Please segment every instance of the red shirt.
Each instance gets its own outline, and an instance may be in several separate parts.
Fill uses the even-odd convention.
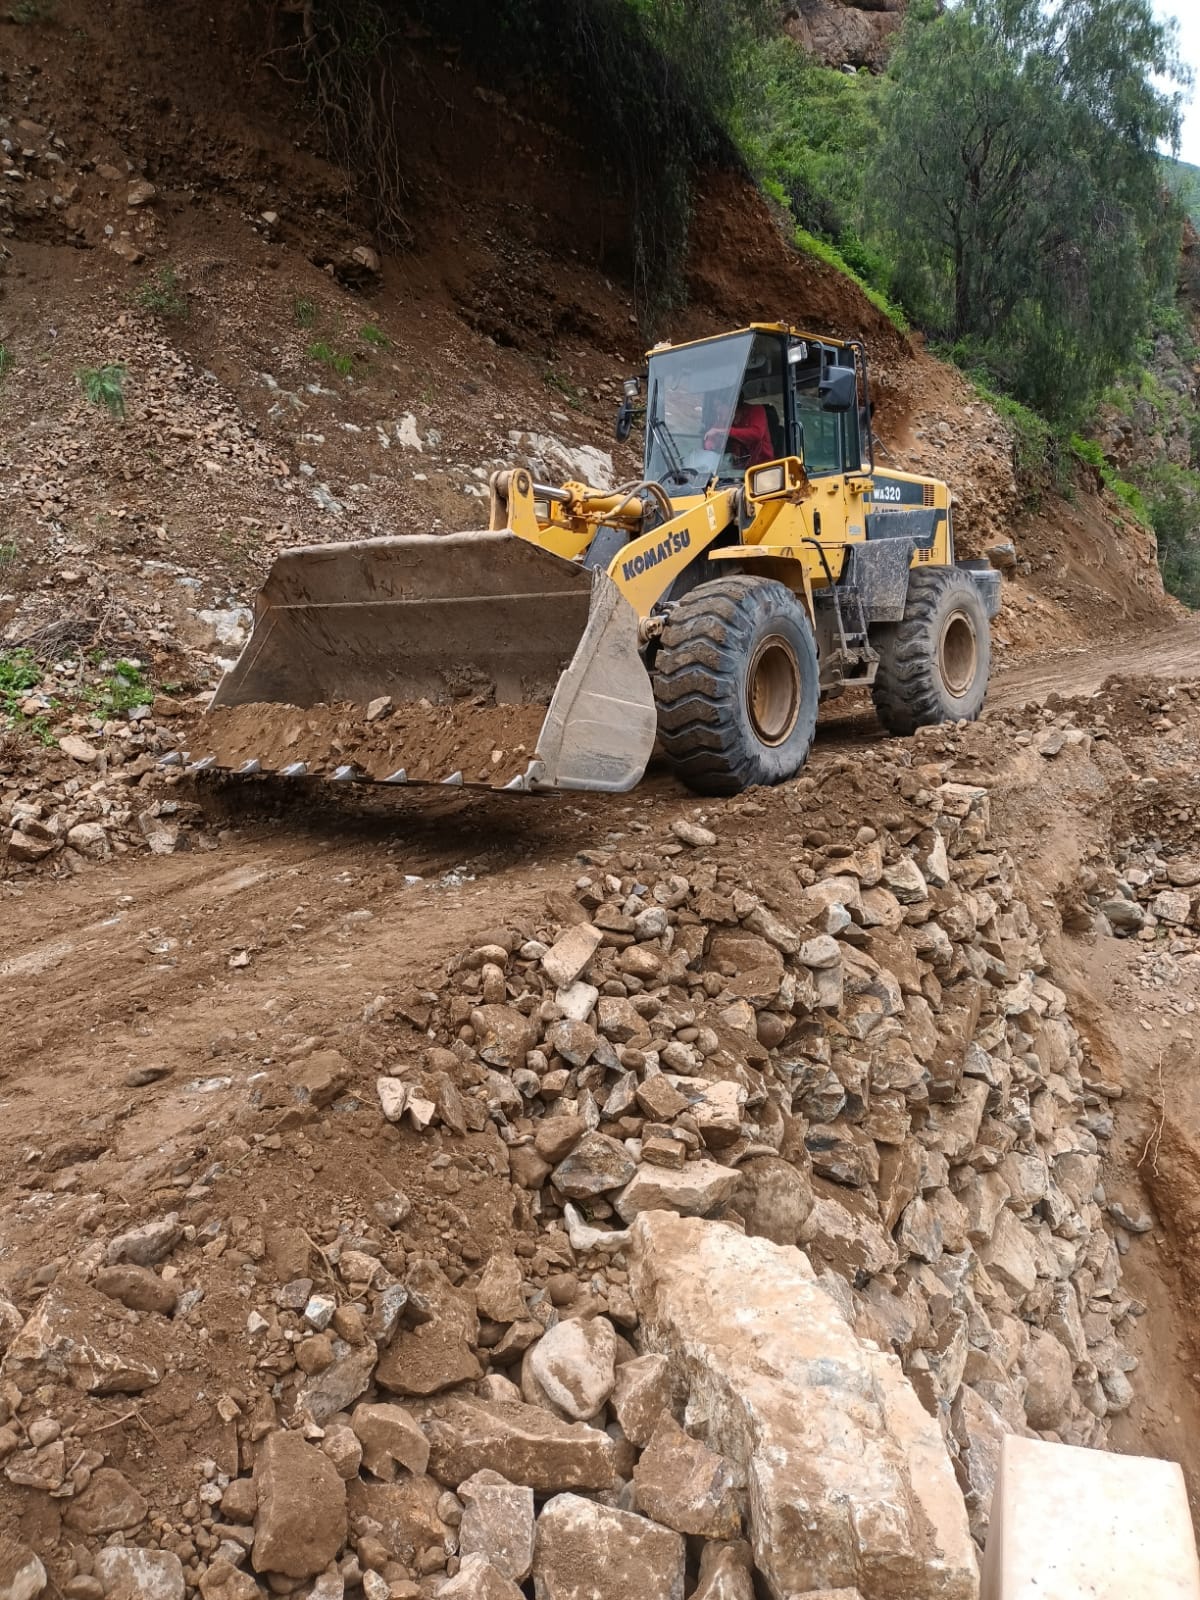
[[[738,404],[728,433],[725,450],[737,458],[745,458],[744,465],[751,466],[773,460],[775,453],[765,406],[760,404]],[[710,448],[709,439],[715,444],[720,430],[711,430],[704,443]]]

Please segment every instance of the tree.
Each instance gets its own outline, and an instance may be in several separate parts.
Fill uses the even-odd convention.
[[[986,368],[1009,390],[1050,417],[1069,419],[1129,360],[1155,298],[1169,280],[1178,256],[1180,216],[1162,181],[1158,147],[1179,142],[1179,94],[1169,86],[1188,81],[1175,49],[1174,26],[1155,21],[1149,0],[966,0],[936,15],[928,5],[912,10],[893,58],[881,106],[881,139],[868,181],[868,198],[897,262],[897,289],[923,322]]]

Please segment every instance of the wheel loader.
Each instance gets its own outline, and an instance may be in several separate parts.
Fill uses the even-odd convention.
[[[645,420],[642,478],[613,490],[580,483],[541,484],[522,466],[492,475],[488,531],[389,537],[295,549],[278,557],[258,598],[252,637],[213,695],[207,722],[214,735],[239,706],[273,754],[246,750],[179,758],[193,771],[219,769],[360,781],[470,783],[521,790],[628,791],[640,781],[657,740],[683,783],[701,794],[727,794],[788,780],[805,765],[822,700],[856,687],[870,688],[881,722],[893,735],[980,714],[989,675],[989,621],[999,608],[1000,575],[985,562],[955,560],[950,490],[944,482],[876,466],[867,353],[862,342],[812,336],[783,323],[760,323],[716,337],[653,348],[643,374],[626,381],[615,433],[624,440],[638,415]],[[523,708],[541,723],[511,776],[457,762],[445,734],[466,695],[474,714]],[[315,755],[303,736],[305,709],[336,706],[353,716],[386,713],[373,764],[359,760],[344,739]],[[424,758],[415,704],[434,718],[447,771]],[[266,738],[265,723],[279,717],[296,719],[288,740]],[[405,736],[386,735],[392,707]]]

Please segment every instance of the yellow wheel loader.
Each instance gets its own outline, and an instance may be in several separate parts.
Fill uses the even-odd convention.
[[[861,342],[817,338],[779,322],[652,350],[643,376],[626,381],[617,438],[644,414],[643,478],[614,490],[538,483],[521,467],[493,475],[488,532],[380,538],[292,550],[278,557],[258,598],[252,637],[214,695],[207,722],[216,753],[185,760],[191,770],[273,771],[354,781],[469,783],[523,790],[628,791],[640,781],[657,738],[681,779],[695,791],[720,795],[787,780],[802,768],[813,740],[819,701],[853,687],[870,687],[882,723],[892,734],[979,715],[989,676],[989,620],[998,611],[1000,576],[986,562],[955,561],[950,491],[944,482],[875,466],[867,354]],[[497,748],[488,764],[455,761],[454,718],[466,702],[475,721],[491,707],[500,719],[523,707],[540,722],[510,777],[511,752]],[[367,761],[350,738],[314,752],[310,709],[340,707],[351,720],[381,716]],[[264,726],[264,753],[221,739],[221,727],[240,708],[241,728]],[[427,714],[446,770],[431,768],[413,706]],[[267,738],[264,724],[280,716],[294,725],[286,738]]]

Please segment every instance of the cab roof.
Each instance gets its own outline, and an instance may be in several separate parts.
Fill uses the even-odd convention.
[[[694,347],[747,333],[764,333],[788,336],[835,348],[845,348],[852,342],[812,333],[783,322],[756,322],[743,327],[696,339],[675,342],[661,341],[646,352],[647,358],[666,351]]]

